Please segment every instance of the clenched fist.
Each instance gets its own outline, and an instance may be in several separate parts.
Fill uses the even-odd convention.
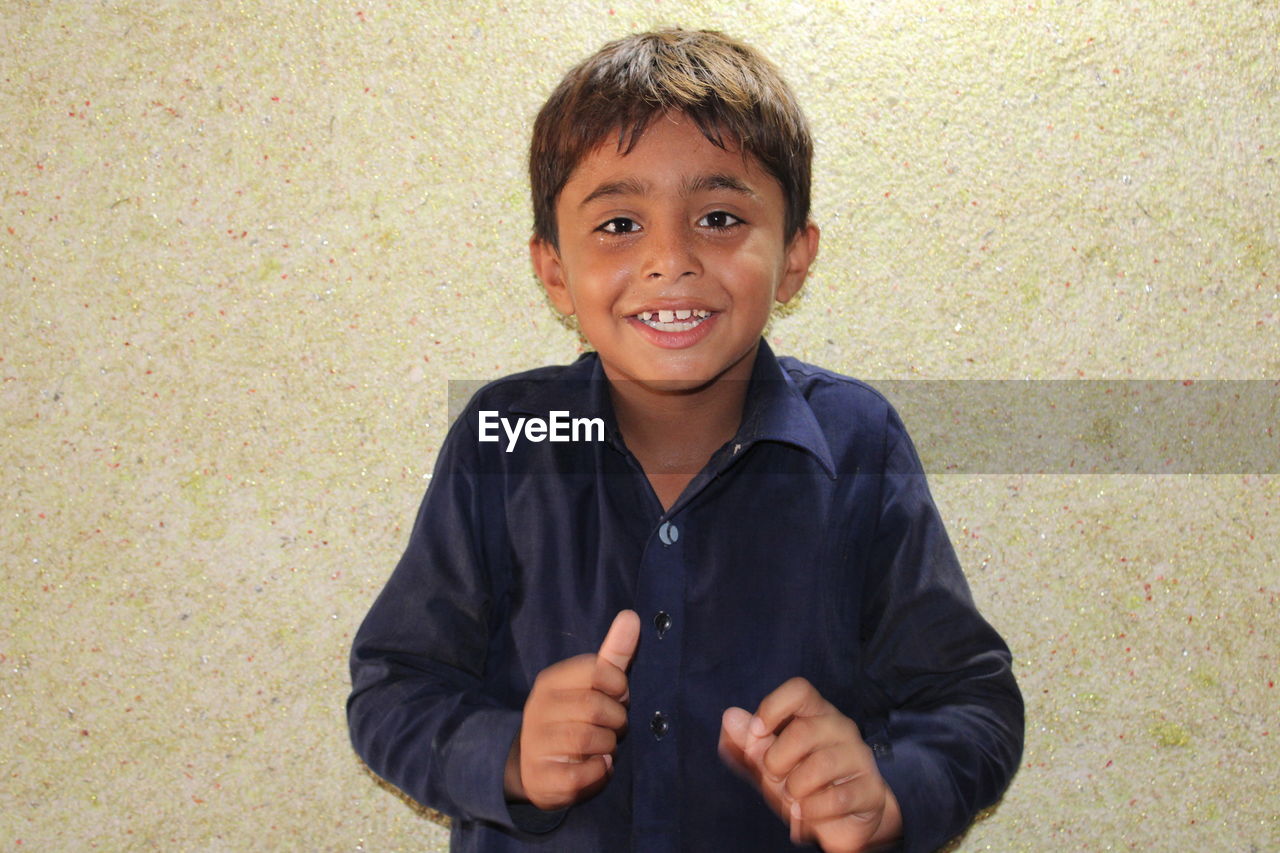
[[[627,722],[628,680],[626,673],[639,641],[640,621],[635,611],[625,610],[617,614],[597,653],[580,655],[549,666],[538,674],[524,708],[521,728],[509,754],[504,777],[504,788],[508,801],[526,801],[544,810],[560,809],[587,798],[599,791],[610,778],[617,739]]]

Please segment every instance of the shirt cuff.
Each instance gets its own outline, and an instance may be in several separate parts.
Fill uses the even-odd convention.
[[[887,849],[906,853],[926,853],[941,847],[964,827],[957,827],[956,795],[952,788],[951,776],[945,762],[928,750],[909,740],[901,740],[873,749],[879,771],[898,801],[902,818],[902,836],[897,845]]]
[[[546,812],[530,804],[514,804],[507,801],[504,790],[504,779],[506,763],[512,744],[520,729],[522,716],[519,711],[492,708],[475,711],[449,736],[446,789],[454,793],[454,800],[464,810],[466,818],[484,821],[503,827],[529,833],[546,833],[557,827],[563,819],[566,810]]]

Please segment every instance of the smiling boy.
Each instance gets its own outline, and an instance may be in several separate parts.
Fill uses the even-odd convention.
[[[818,251],[819,231],[808,219],[811,138],[792,94],[763,56],[721,34],[670,30],[615,41],[569,72],[538,115],[530,156],[535,215],[532,264],[557,310],[574,316],[594,351],[573,364],[507,377],[480,391],[450,431],[404,556],[355,638],[348,710],[353,744],[373,769],[419,801],[452,815],[454,850],[775,850],[804,842],[841,852],[895,843],[908,850],[933,850],[1000,795],[1017,765],[1022,745],[1022,705],[1004,642],[977,613],[901,422],[882,397],[861,383],[772,353],[761,337],[773,304],[796,296]],[[536,419],[558,413],[604,420],[604,441],[499,445],[480,441],[480,416],[489,411]]]
[[[807,222],[792,234],[785,220],[786,202],[780,182],[736,147],[719,147],[706,138],[694,120],[680,112],[657,113],[629,151],[605,144],[580,161],[557,197],[554,237],[537,234],[530,243],[534,267],[559,311],[576,316],[582,333],[595,348],[611,385],[616,418],[629,450],[637,457],[662,505],[669,509],[697,470],[737,431],[760,337],[774,302],[784,303],[797,293],[818,250],[819,229]]]

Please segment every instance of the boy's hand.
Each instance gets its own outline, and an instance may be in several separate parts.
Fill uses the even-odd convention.
[[[615,618],[597,654],[585,654],[553,664],[538,674],[525,705],[521,728],[508,757],[503,785],[508,800],[525,800],[544,810],[561,809],[596,793],[606,783],[611,772],[617,737],[627,723],[628,682],[626,671],[635,652],[640,634],[640,621],[635,611],[623,610]]]
[[[808,681],[798,677],[783,684],[762,701],[754,716],[740,708],[732,707],[724,711],[719,750],[726,761],[753,780],[773,809],[790,824],[793,843],[816,841],[828,853],[863,850],[897,839],[901,833],[901,817],[897,801],[880,774],[870,749],[863,741],[855,723],[826,701]]]

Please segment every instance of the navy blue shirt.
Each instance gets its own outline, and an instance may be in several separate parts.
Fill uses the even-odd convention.
[[[717,751],[721,712],[733,704],[753,711],[766,695],[792,676],[803,676],[858,725],[902,809],[905,850],[933,850],[959,832],[1005,789],[1021,757],[1024,709],[1006,645],[976,610],[911,444],[896,413],[878,392],[859,382],[773,353],[761,342],[737,435],[716,452],[668,511],[663,508],[617,429],[601,364],[595,356],[498,380],[481,390],[451,427],[405,552],[355,637],[348,714],[353,745],[371,768],[416,800],[451,816],[455,851],[789,850],[788,829],[751,785],[722,763]],[[630,670],[629,730],[618,746],[613,779],[595,797],[553,814],[504,801],[503,770],[532,683],[541,669],[571,656],[596,651],[616,613],[629,607],[641,615],[642,635]],[[481,442],[480,413],[549,419],[555,411],[603,419],[603,441]]]

